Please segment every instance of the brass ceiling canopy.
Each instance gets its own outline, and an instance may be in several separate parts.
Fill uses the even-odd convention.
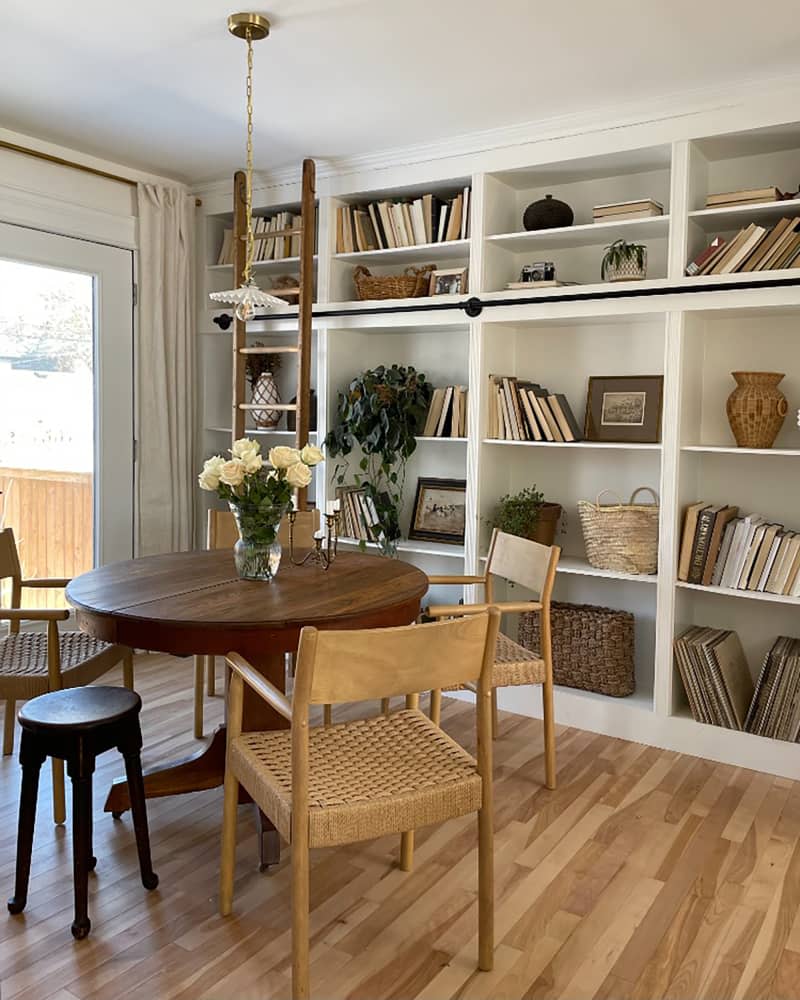
[[[251,40],[255,41],[260,40],[268,36],[270,31],[270,23],[267,18],[259,14],[251,12],[244,12],[229,15],[227,22],[229,32],[236,37],[242,39],[247,39],[249,29]]]

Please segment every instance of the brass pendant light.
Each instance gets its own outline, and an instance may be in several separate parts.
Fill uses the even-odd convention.
[[[237,13],[229,16],[227,23],[229,32],[236,37],[245,40],[247,44],[246,108],[247,120],[246,191],[246,245],[245,262],[241,285],[234,290],[209,293],[210,300],[233,306],[236,317],[245,322],[255,316],[257,309],[286,305],[285,301],[261,290],[253,279],[252,270],[255,253],[252,213],[253,133],[253,42],[268,37],[271,23],[264,17],[256,13]]]

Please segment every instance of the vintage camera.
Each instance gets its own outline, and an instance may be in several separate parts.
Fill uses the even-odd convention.
[[[520,276],[520,282],[527,282],[550,281],[555,279],[555,266],[553,262],[538,262],[532,264],[523,266]]]

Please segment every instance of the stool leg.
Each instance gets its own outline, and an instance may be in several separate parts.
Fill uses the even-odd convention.
[[[19,810],[16,868],[14,896],[6,903],[11,914],[21,914],[26,904],[29,881],[40,770],[46,756],[37,749],[34,739],[23,731],[21,741],[20,760],[22,767],[22,777]]]
[[[51,759],[53,794],[53,816],[55,825],[60,825],[66,822],[65,788],[64,769],[64,761],[55,757]]]
[[[206,673],[207,693],[209,697],[215,696],[216,686],[216,675],[215,671],[216,665],[216,657],[210,655],[206,657]]]
[[[91,866],[92,852],[92,773],[83,773],[76,768],[69,767],[72,784],[73,814],[73,868],[75,912],[71,931],[76,940],[84,939],[89,933],[91,926],[88,914],[88,877]]]
[[[142,883],[147,890],[155,890],[159,880],[152,868],[146,808],[145,792],[141,764],[140,750],[127,747],[123,752],[133,821]],[[137,741],[141,744],[140,734]]]
[[[5,703],[4,731],[3,740],[3,755],[10,755],[13,753],[15,728],[15,705],[16,703],[14,699],[7,699]]]

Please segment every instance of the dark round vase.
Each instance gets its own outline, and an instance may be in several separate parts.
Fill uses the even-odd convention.
[[[523,227],[528,231],[572,226],[574,215],[572,208],[566,203],[547,194],[545,198],[535,201],[526,208],[523,218]]]

